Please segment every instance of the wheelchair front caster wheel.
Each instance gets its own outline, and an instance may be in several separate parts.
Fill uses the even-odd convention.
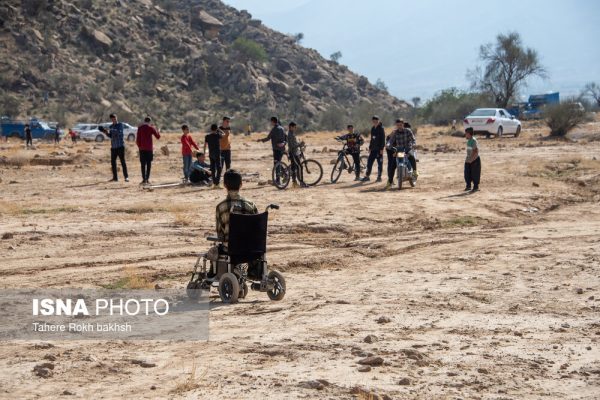
[[[277,271],[273,270],[268,273],[268,277],[269,283],[273,285],[272,289],[267,291],[268,296],[271,300],[276,301],[282,300],[285,296],[286,286],[285,280],[282,274]]]
[[[236,276],[231,273],[226,273],[221,276],[219,283],[218,290],[221,299],[223,303],[236,303],[238,300],[240,289],[239,283]]]
[[[238,298],[240,299],[244,299],[247,295],[249,290],[248,286],[245,281],[240,289]]]
[[[186,289],[186,293],[189,298],[193,300],[198,300],[201,294],[201,283],[199,282],[194,281],[190,281],[187,286]]]

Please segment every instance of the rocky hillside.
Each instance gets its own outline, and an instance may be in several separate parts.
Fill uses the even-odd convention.
[[[407,109],[408,105],[372,85],[367,79],[352,72],[345,66],[326,60],[315,51],[298,45],[291,36],[270,30],[246,11],[239,11],[216,0],[78,0],[2,0],[0,8],[0,112],[24,117],[35,116],[71,123],[77,120],[105,120],[109,112],[114,111],[134,124],[146,114],[152,115],[160,126],[171,129],[184,121],[199,129],[224,113],[235,115],[238,127],[249,123],[262,130],[269,115],[276,114],[286,120],[295,119],[307,128],[336,128],[351,118],[362,120],[373,111],[389,117]]]

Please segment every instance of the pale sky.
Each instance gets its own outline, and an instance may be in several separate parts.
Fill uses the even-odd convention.
[[[533,79],[524,94],[558,90],[564,96],[577,94],[585,83],[592,81],[600,82],[600,46],[597,41],[600,36],[600,0],[504,0],[500,1],[462,0],[412,0],[225,0],[225,3],[239,9],[245,9],[268,26],[284,33],[304,33],[303,45],[317,50],[326,58],[338,49],[343,55],[340,61],[355,72],[367,76],[372,83],[380,78],[387,84],[392,94],[407,100],[416,95],[426,99],[439,90],[453,86],[468,89],[466,70],[476,65],[479,45],[494,41],[496,34],[515,30],[520,33],[525,45],[537,49],[550,76],[548,80]]]

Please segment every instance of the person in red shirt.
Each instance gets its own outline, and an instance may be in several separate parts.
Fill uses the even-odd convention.
[[[160,140],[160,135],[157,129],[150,125],[151,121],[151,117],[146,117],[143,124],[138,127],[136,138],[136,143],[138,147],[143,180],[140,185],[148,184],[151,170],[151,165],[153,158],[153,136]]]
[[[187,184],[189,181],[190,171],[192,164],[192,148],[195,148],[196,150],[200,150],[198,146],[193,139],[190,133],[188,125],[182,125],[181,130],[182,128],[183,133],[181,137],[182,152],[183,160],[183,168],[184,176],[183,181]]]

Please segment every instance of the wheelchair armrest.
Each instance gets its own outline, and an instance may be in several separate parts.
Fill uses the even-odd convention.
[[[205,238],[209,241],[216,242],[220,242],[221,240],[217,237],[213,236],[209,236]]]

